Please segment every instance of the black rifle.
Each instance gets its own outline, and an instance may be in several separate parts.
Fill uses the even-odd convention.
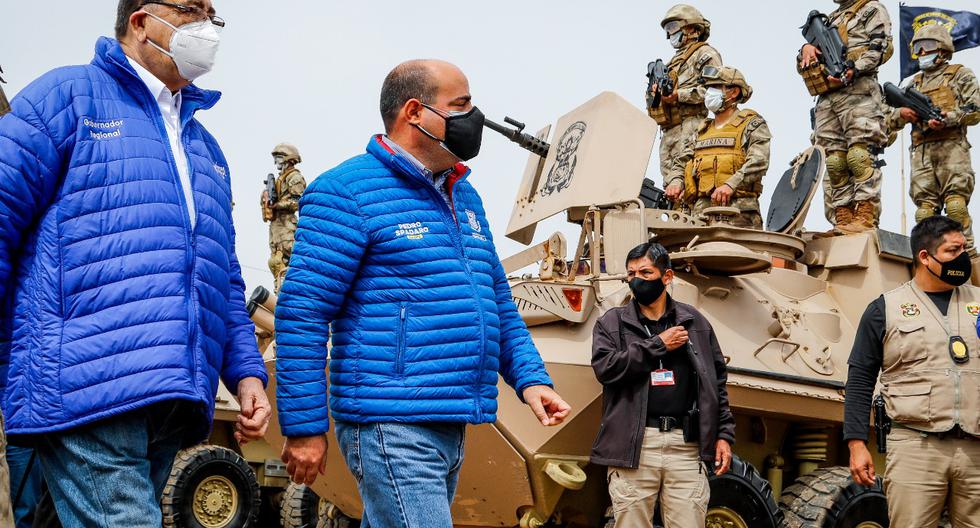
[[[926,128],[926,124],[931,120],[945,121],[941,109],[937,107],[927,95],[923,94],[911,86],[902,89],[890,82],[886,82],[883,87],[885,96],[886,103],[890,106],[896,108],[901,108],[906,107],[912,109],[917,115],[920,121],[922,128]]]
[[[828,76],[844,81],[847,70],[854,66],[847,60],[847,47],[843,42],[836,28],[830,25],[828,17],[816,10],[812,10],[809,14],[805,24],[801,28],[806,41],[820,50],[819,60],[824,64]]]
[[[873,406],[874,422],[876,437],[877,449],[879,453],[885,453],[887,448],[887,436],[891,429],[892,425],[891,419],[887,416],[883,395],[879,394],[873,399]]]
[[[268,200],[267,203],[270,208],[279,199],[275,183],[276,179],[275,175],[270,173],[267,177],[264,182]]]
[[[659,107],[662,96],[668,96],[672,95],[674,88],[674,81],[670,77],[668,73],[668,69],[662,59],[648,63],[647,72],[648,84],[646,98],[649,109]],[[656,93],[653,93],[654,86],[658,87]]]
[[[542,158],[546,158],[550,148],[550,144],[529,134],[522,132],[526,125],[509,117],[505,117],[504,122],[516,128],[509,128],[499,124],[489,119],[485,119],[484,125],[489,128],[503,135],[521,147]]]

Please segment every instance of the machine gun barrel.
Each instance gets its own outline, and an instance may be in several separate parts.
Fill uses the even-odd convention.
[[[837,30],[829,24],[828,17],[816,10],[809,13],[806,23],[801,28],[806,41],[820,50],[820,59],[826,68],[827,75],[838,79],[844,79],[846,71],[850,68],[847,59],[847,48]]]
[[[910,86],[903,89],[890,82],[886,82],[883,87],[886,103],[890,106],[896,108],[901,108],[906,107],[911,109],[917,114],[922,125],[933,119],[940,121],[945,121],[941,109],[937,107],[929,97]]]
[[[501,134],[528,151],[545,159],[550,149],[550,144],[529,134],[522,132],[526,125],[509,117],[505,117],[505,123],[511,125],[516,128],[511,128],[497,123],[489,119],[485,119],[484,126]]]

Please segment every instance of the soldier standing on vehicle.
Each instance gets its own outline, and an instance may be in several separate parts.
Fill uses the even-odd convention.
[[[273,149],[272,154],[279,176],[274,181],[273,196],[270,196],[270,188],[263,191],[261,202],[263,214],[263,220],[269,222],[269,242],[271,255],[268,264],[274,278],[275,292],[279,290],[291,257],[298,220],[299,201],[306,187],[306,181],[296,165],[302,162],[297,147],[282,142]]]
[[[762,191],[762,180],[769,167],[771,134],[765,121],[756,111],[748,109],[739,110],[738,104],[746,102],[752,95],[752,90],[741,73],[736,68],[707,66],[701,71],[705,89],[705,107],[715,115],[703,121],[695,135],[686,142],[683,152],[672,161],[671,180],[676,181],[682,178],[685,186],[684,198],[693,204],[692,213],[697,217],[707,208],[713,206],[735,206],[741,211],[733,222],[735,226],[762,229],[763,225],[760,212],[759,197]]]
[[[697,9],[689,5],[679,4],[669,9],[661,23],[671,45],[677,51],[668,66],[668,74],[674,82],[673,92],[668,96],[660,96],[660,105],[648,108],[648,113],[661,126],[660,162],[664,185],[668,198],[675,202],[682,197],[684,186],[683,177],[671,181],[670,174],[671,161],[683,151],[686,142],[690,140],[707,114],[704,104],[705,87],[699,83],[701,71],[707,65],[719,67],[723,64],[720,54],[706,42],[710,34],[710,24]],[[655,94],[659,87],[654,86],[651,95]]]
[[[972,269],[962,225],[946,216],[930,216],[913,228],[910,240],[915,269],[913,280],[873,300],[861,318],[851,354],[845,396],[844,436],[850,450],[850,467],[854,481],[870,487],[876,481],[874,464],[867,445],[872,394],[880,371],[885,410],[893,423],[887,438],[887,456],[883,484],[888,500],[891,527],[936,527],[947,503],[953,527],[976,527],[980,514],[980,437],[980,344],[976,326],[980,305],[980,289],[968,284]]]
[[[913,52],[918,56],[920,71],[911,78],[910,85],[928,97],[942,112],[944,119],[922,122],[911,108],[901,108],[893,111],[890,117],[891,127],[899,131],[907,123],[912,123],[911,164],[912,169],[910,195],[917,207],[915,218],[917,222],[942,212],[963,225],[969,251],[973,251],[972,221],[968,208],[975,182],[966,127],[980,123],[980,90],[976,76],[970,68],[949,63],[955,48],[948,28],[939,24],[932,24],[920,28],[915,34],[912,41]]]
[[[829,23],[837,29],[846,48],[848,67],[842,78],[829,77],[819,63],[822,50],[809,43],[804,45],[798,58],[798,66],[812,94],[818,96],[815,118],[816,144],[826,150],[827,175],[830,181],[830,193],[823,198],[834,210],[832,234],[846,234],[866,231],[877,227],[880,210],[881,173],[877,166],[874,153],[887,143],[886,119],[881,103],[882,95],[877,79],[878,70],[893,54],[890,18],[884,5],[876,0],[834,0],[840,7],[829,15]]]
[[[694,307],[674,300],[666,291],[674,276],[669,255],[661,244],[650,241],[633,248],[627,255],[627,275],[634,302],[607,311],[594,326],[592,366],[603,388],[603,410],[602,423],[591,454],[592,463],[608,466],[609,491],[617,528],[649,528],[659,500],[665,528],[704,527],[709,496],[708,473],[704,464],[712,464],[715,475],[725,474],[731,465],[735,422],[728,403],[726,363],[710,323]]]

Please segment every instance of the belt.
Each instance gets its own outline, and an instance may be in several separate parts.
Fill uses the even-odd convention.
[[[980,440],[979,438],[962,430],[959,425],[955,425],[951,430],[940,432],[928,432],[906,427],[899,425],[899,426],[923,435],[936,437],[940,440],[951,439],[963,439]]]
[[[653,428],[657,428],[662,432],[669,432],[675,429],[683,427],[682,419],[670,416],[662,416],[660,417],[648,417],[646,421],[647,427]]]

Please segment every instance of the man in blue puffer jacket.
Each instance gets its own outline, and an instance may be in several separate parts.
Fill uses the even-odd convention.
[[[262,389],[267,379],[244,303],[244,286],[235,252],[228,165],[216,142],[193,115],[216,104],[220,94],[199,89],[190,82],[210,68],[218,40],[214,26],[221,24],[208,0],[176,4],[162,1],[121,0],[114,39],[100,38],[92,64],[55,69],[32,83],[11,101],[12,112],[0,119],[0,324],[0,360],[5,388],[2,404],[10,437],[34,446],[64,527],[161,527],[159,500],[176,452],[207,437],[219,377],[242,401],[237,437],[241,440],[261,437],[271,409]]]
[[[469,170],[461,163],[479,153],[484,117],[472,104],[467,79],[456,66],[438,61],[412,61],[396,67],[385,80],[381,95],[381,111],[387,134],[371,138],[366,152],[318,177],[302,197],[294,250],[276,310],[278,407],[282,430],[287,439],[282,456],[294,481],[310,484],[323,469],[328,421],[325,371],[329,330],[333,330],[330,369],[330,405],[340,446],[357,481],[366,512],[361,526],[451,528],[450,507],[462,458],[465,424],[495,422],[498,372],[532,409],[544,426],[560,424],[571,409],[552,389],[549,376],[512,299],[507,279],[494,247],[480,198],[468,180]]]

